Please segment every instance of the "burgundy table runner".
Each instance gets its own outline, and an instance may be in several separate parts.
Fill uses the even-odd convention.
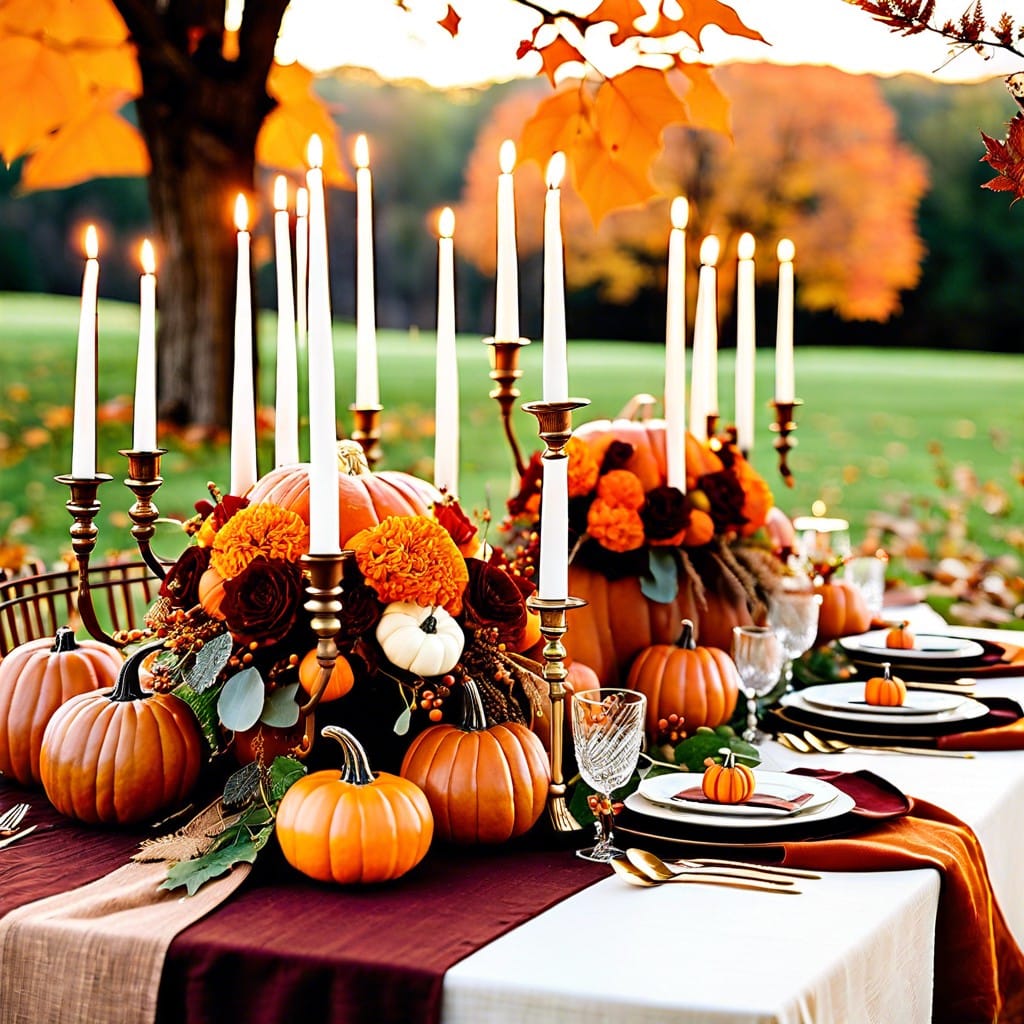
[[[226,1016],[252,1024],[277,1024],[285,1020],[313,1019],[322,1024],[432,1024],[440,1019],[443,978],[449,968],[490,941],[609,874],[607,868],[576,859],[569,844],[555,849],[531,837],[489,849],[437,848],[412,873],[390,884],[346,889],[314,883],[293,872],[270,846],[243,887],[211,914],[179,934],[168,951],[160,987],[158,1010],[159,1024],[220,1024]],[[0,916],[20,905],[95,880],[125,863],[144,834],[79,828],[56,814],[39,794],[29,794],[0,780],[0,808],[28,797],[33,805],[30,819],[38,832],[4,851],[0,861]]]

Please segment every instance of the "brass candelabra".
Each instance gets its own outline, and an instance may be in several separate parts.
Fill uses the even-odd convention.
[[[770,429],[778,435],[774,442],[774,446],[778,453],[779,471],[787,487],[794,487],[793,473],[788,464],[788,455],[791,450],[796,447],[797,441],[790,436],[797,430],[797,424],[794,418],[796,408],[803,404],[801,400],[795,399],[791,401],[781,402],[773,399],[769,404],[775,411],[776,421],[770,425]]]
[[[165,577],[166,571],[165,565],[152,549],[151,541],[155,533],[155,524],[159,517],[159,510],[151,499],[163,482],[160,472],[161,459],[166,449],[147,451],[127,449],[119,451],[128,461],[128,477],[123,481],[136,497],[136,501],[127,512],[133,524],[131,533],[147,566],[161,579]]]
[[[515,435],[512,414],[516,402],[522,395],[516,385],[524,372],[518,366],[520,349],[530,343],[529,339],[500,340],[492,337],[484,339],[484,343],[490,347],[491,367],[489,377],[497,386],[489,392],[489,397],[498,402],[505,435],[511,449],[516,472],[522,477],[526,467]]]
[[[345,550],[338,553],[324,554],[308,554],[301,557],[307,576],[305,609],[310,615],[310,623],[317,636],[317,661],[320,668],[320,674],[307,702],[300,708],[300,716],[305,717],[311,715],[320,700],[333,672],[338,656],[336,638],[341,628],[342,594],[342,581],[345,563],[352,555],[351,551]]]
[[[353,428],[351,432],[351,439],[359,443],[364,451],[369,466],[372,470],[381,459],[383,453],[379,443],[381,435],[381,420],[382,406],[378,405],[363,407],[353,405],[349,407],[353,415]]]

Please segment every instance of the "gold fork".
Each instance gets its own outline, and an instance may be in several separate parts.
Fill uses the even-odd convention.
[[[0,835],[8,835],[14,833],[18,829],[31,806],[27,803],[20,803],[14,805],[0,816]]]

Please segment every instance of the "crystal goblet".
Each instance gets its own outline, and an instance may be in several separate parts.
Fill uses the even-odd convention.
[[[817,634],[819,611],[822,600],[821,596],[811,591],[793,591],[779,590],[772,594],[768,603],[767,624],[774,632],[780,643],[784,658],[784,673],[787,689],[792,685],[793,661],[810,649]]]
[[[613,816],[611,804],[611,793],[626,783],[636,767],[643,738],[646,709],[646,696],[635,691],[611,688],[601,688],[582,691],[573,695],[571,702],[571,727],[578,767],[582,778],[597,794],[597,844],[576,852],[579,857],[593,861],[606,862],[624,854],[613,843]]]
[[[747,726],[742,735],[743,740],[756,745],[767,736],[757,728],[757,698],[770,692],[778,682],[783,662],[783,650],[778,638],[772,628],[767,626],[737,626],[733,628],[731,655],[740,677],[747,702]]]

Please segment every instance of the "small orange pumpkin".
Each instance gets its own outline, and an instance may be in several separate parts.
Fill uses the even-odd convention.
[[[328,703],[346,696],[351,690],[354,684],[354,676],[351,664],[345,656],[338,654],[328,681],[320,697],[320,703]],[[301,686],[305,693],[312,695],[319,683],[321,670],[317,657],[317,651],[314,647],[304,656],[299,665],[298,673]]]
[[[343,768],[316,772],[299,779],[286,791],[277,811],[275,830],[284,858],[297,870],[315,880],[343,884],[380,882],[398,878],[416,866],[428,852],[433,834],[433,821],[427,798],[415,784],[394,774],[372,772],[364,749],[350,732],[337,726],[325,726],[320,735],[336,740],[343,748]]]
[[[905,650],[913,650],[916,642],[916,636],[909,627],[909,622],[903,621],[890,628],[886,633],[885,644],[887,648]]]
[[[13,649],[0,665],[0,771],[24,785],[40,784],[39,762],[43,733],[51,717],[60,706],[74,696],[113,685],[124,659],[116,649],[93,640],[76,641],[73,630],[66,626],[58,628],[55,637],[29,641]]]
[[[225,580],[214,568],[207,568],[200,578],[198,590],[200,604],[205,612],[212,618],[224,620],[224,616],[220,609],[225,595]]]
[[[144,821],[184,801],[198,780],[204,758],[204,742],[198,722],[188,705],[173,694],[143,692],[139,682],[139,663],[153,651],[151,645],[139,649],[124,662],[113,689],[87,692],[71,699],[55,712],[43,734],[39,774],[48,799],[60,813],[89,824],[129,824]]]
[[[438,838],[457,843],[500,843],[525,833],[535,824],[545,809],[550,780],[549,761],[540,738],[522,723],[508,722],[487,726],[477,684],[468,678],[463,682],[464,716],[459,726],[445,723],[428,727],[411,742],[399,771],[423,790],[433,811]]]
[[[890,674],[890,663],[886,662],[883,665],[883,676],[869,678],[865,684],[865,698],[866,703],[877,706],[898,707],[905,703],[907,693],[906,686],[903,680]]]
[[[831,580],[815,587],[815,592],[821,595],[822,601],[819,610],[818,628],[816,644],[821,645],[839,638],[863,633],[869,629],[872,621],[872,615],[860,590],[855,587],[846,579]]]
[[[682,623],[682,633],[675,645],[657,644],[646,648],[638,654],[629,671],[627,686],[646,695],[648,700],[646,728],[647,734],[655,734],[659,720],[675,714],[684,718],[688,732],[705,725],[715,727],[729,720],[735,710],[741,683],[735,664],[729,654],[719,648],[696,646],[693,622],[686,618]]]
[[[724,761],[721,765],[709,757],[705,759],[705,771],[702,777],[702,792],[708,799],[718,803],[733,804],[744,802],[753,795],[756,785],[754,773],[749,766],[736,762],[734,752],[723,747]]]

